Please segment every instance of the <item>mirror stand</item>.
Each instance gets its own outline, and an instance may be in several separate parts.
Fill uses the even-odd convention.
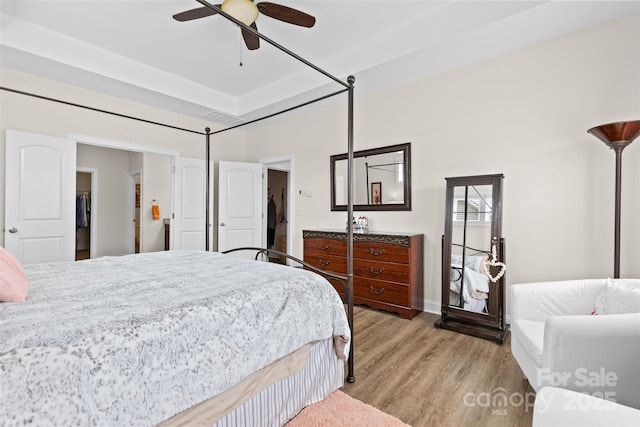
[[[508,333],[508,327],[505,323],[504,275],[506,270],[505,259],[505,241],[501,234],[502,216],[502,174],[447,178],[445,230],[442,240],[442,294],[441,317],[436,320],[435,326],[495,341],[502,344]]]

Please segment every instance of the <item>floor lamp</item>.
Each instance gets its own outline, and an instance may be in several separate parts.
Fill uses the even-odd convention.
[[[616,157],[615,203],[614,269],[614,278],[620,278],[620,227],[621,205],[621,181],[622,151],[629,145],[640,135],[640,120],[634,121],[620,122],[605,124],[591,128],[587,132],[593,135],[602,141],[615,151]]]

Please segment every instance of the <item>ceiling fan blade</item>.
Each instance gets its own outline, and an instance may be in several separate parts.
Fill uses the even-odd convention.
[[[213,10],[208,7],[202,7],[189,10],[173,15],[173,18],[178,21],[182,22],[201,18],[217,14],[217,12]],[[215,6],[219,7],[222,5],[217,5]]]
[[[243,38],[248,49],[251,50],[257,50],[260,46],[260,39],[258,36],[243,28],[241,28]],[[257,27],[255,22],[249,26],[258,32]]]
[[[292,24],[309,28],[314,26],[315,22],[315,17],[312,16],[298,10],[278,4],[269,2],[261,2],[256,4],[256,5],[261,13],[272,18]]]

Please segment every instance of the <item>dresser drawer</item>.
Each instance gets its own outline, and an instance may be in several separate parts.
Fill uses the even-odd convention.
[[[317,268],[327,271],[346,275],[347,271],[347,262],[346,258],[342,257],[322,254],[305,253],[303,260]]]
[[[410,286],[406,285],[356,277],[354,280],[354,297],[385,303],[402,306],[406,306],[411,307],[411,295]]]
[[[406,284],[410,283],[410,266],[407,264],[403,264],[380,262],[357,259],[354,259],[353,270],[354,268],[354,276],[385,281],[389,281]]]
[[[356,241],[358,242],[354,242],[354,258],[380,261],[401,263],[408,264],[410,261],[410,248],[405,246],[382,242]]]
[[[305,255],[310,253],[332,255],[345,257],[347,245],[345,241],[319,238],[308,238],[304,240],[304,253]]]

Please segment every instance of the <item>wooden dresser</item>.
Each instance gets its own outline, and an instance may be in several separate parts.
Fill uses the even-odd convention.
[[[414,307],[416,302],[422,305],[424,286],[423,250],[423,234],[391,233],[354,233],[353,255],[354,295],[354,304],[363,304],[375,308],[396,312],[403,318],[411,319],[421,310]],[[304,250],[304,261],[324,270],[346,275],[347,271],[347,233],[338,231],[303,230]],[[337,281],[332,283],[338,292],[344,297],[344,286]]]

